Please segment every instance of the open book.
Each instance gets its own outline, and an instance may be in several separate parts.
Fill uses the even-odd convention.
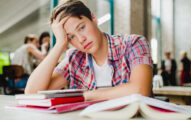
[[[91,105],[85,109],[80,113],[81,116],[85,116],[97,119],[127,119],[137,115],[138,112],[144,117],[148,119],[169,119],[167,120],[174,119],[172,120],[179,119],[187,119],[191,118],[191,110],[175,104],[166,102],[151,98],[139,95],[140,94],[134,94],[129,96],[128,96],[106,101]]]

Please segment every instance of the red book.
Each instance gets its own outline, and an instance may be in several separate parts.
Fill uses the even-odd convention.
[[[103,100],[98,100],[100,101],[90,101],[78,102],[74,103],[64,104],[53,106],[48,109],[52,110],[56,110],[56,113],[61,113],[73,111],[83,109],[89,106],[90,105],[101,102],[103,102]]]
[[[31,111],[38,112],[53,113],[62,113],[74,111],[86,108],[87,107],[90,105],[100,102],[103,102],[101,101],[86,101],[82,102],[78,102],[74,103],[63,104],[50,107],[43,107],[35,106],[19,105],[13,105],[5,106],[6,109],[12,110],[16,110]]]
[[[82,96],[79,97],[70,97],[58,98],[42,99],[19,99],[18,102],[20,105],[37,106],[46,107],[49,107],[62,104],[72,103],[76,102],[80,102],[84,101],[84,97]]]

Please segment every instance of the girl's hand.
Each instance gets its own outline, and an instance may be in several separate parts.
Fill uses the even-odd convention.
[[[51,25],[51,27],[56,38],[56,44],[62,45],[64,49],[66,49],[68,45],[68,38],[66,32],[64,28],[64,25],[66,22],[70,17],[71,16],[64,17],[66,18],[60,19],[60,18],[62,14],[60,13],[57,17],[53,22]]]

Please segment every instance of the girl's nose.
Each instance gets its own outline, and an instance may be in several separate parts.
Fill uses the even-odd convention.
[[[84,35],[80,35],[78,36],[80,43],[84,43],[82,42],[86,41],[86,37]]]

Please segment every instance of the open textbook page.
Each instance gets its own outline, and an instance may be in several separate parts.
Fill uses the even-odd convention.
[[[112,110],[104,111],[94,112],[84,115],[87,117],[93,118],[96,119],[107,119],[111,120],[111,119],[115,120],[122,119],[127,119],[134,118],[132,117],[139,115],[136,113],[140,113],[143,118],[154,120],[180,120],[187,119],[191,118],[191,115],[180,113],[163,109],[147,105],[146,103],[140,102],[134,102],[124,107],[121,108],[123,109],[114,110],[110,111]]]
[[[140,112],[143,117],[156,119],[156,115],[161,116],[162,119],[171,119],[177,118],[186,119],[191,118],[191,110],[175,104],[166,102],[151,98],[139,95],[140,94],[134,94],[132,95],[123,97],[95,104],[88,107],[79,114],[82,116],[87,116],[95,118],[100,118],[119,119],[119,118],[122,119],[130,118],[136,115],[136,113]],[[116,108],[120,108],[118,107],[123,107],[123,108],[118,110],[112,111],[106,111]]]
[[[139,111],[142,116],[147,119],[153,119],[151,120],[156,119],[154,120],[158,119],[165,120],[163,119],[168,120],[181,120],[186,119],[186,120],[191,118],[191,114],[186,114],[178,112],[176,112],[172,111],[159,108],[151,106],[148,105],[148,104],[141,102],[143,103],[140,103],[139,107]]]

